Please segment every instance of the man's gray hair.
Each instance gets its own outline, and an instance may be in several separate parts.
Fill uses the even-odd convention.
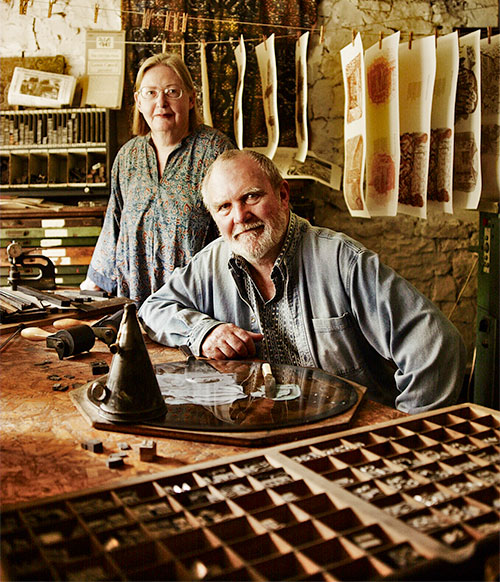
[[[267,177],[274,191],[278,190],[283,182],[283,178],[279,170],[272,160],[263,154],[252,150],[229,149],[225,151],[220,155],[216,159],[209,168],[203,179],[201,187],[201,191],[204,204],[209,209],[206,198],[207,196],[207,186],[214,168],[216,168],[225,162],[241,157],[246,157],[256,162],[260,168]]]

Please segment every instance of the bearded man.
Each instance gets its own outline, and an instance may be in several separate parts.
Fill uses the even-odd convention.
[[[368,397],[412,414],[456,403],[462,385],[465,368],[465,346],[457,330],[434,305],[408,282],[380,261],[377,255],[346,235],[312,225],[289,210],[289,186],[270,159],[252,150],[227,150],[209,168],[202,185],[203,199],[222,236],[196,254],[186,266],[175,270],[162,288],[147,299],[139,311],[139,316],[148,334],[157,342],[174,347],[188,346],[194,355],[217,359],[259,358],[274,363],[319,368],[366,386]]]

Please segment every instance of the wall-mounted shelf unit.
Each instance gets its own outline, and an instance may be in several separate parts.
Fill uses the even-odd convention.
[[[104,108],[70,108],[68,109],[33,109],[0,111],[1,127],[0,133],[1,191],[12,195],[53,197],[58,196],[105,196],[109,193],[110,175],[111,167],[116,149],[116,135],[113,112]]]

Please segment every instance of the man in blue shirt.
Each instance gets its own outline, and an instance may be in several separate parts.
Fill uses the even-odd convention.
[[[465,364],[465,346],[457,330],[433,304],[404,279],[379,261],[378,256],[344,234],[312,225],[289,210],[289,186],[270,159],[253,151],[229,150],[221,155],[209,169],[202,186],[203,198],[222,236],[195,255],[185,267],[175,270],[165,285],[145,301],[139,312],[144,327],[155,341],[172,346],[187,345],[194,354],[216,359],[259,358],[278,363],[319,368],[365,385],[371,398],[412,414],[452,404],[457,400],[463,379]]]

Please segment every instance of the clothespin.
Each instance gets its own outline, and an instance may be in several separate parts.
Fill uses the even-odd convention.
[[[379,49],[382,49],[382,43],[384,34],[383,31],[380,31],[379,36]]]
[[[320,28],[320,34],[319,43],[322,44],[323,44],[324,40],[324,25],[321,25]]]
[[[19,14],[22,15],[26,15],[27,13],[27,9],[29,1],[30,0],[20,0],[19,7]]]
[[[435,45],[437,48],[438,37],[439,33],[437,28],[435,28]]]
[[[353,46],[354,46],[356,35],[356,30],[354,29],[352,29],[352,42]]]
[[[185,56],[185,41],[183,37],[181,40],[181,57],[184,62]]]
[[[492,28],[493,27],[489,26],[487,28],[487,34],[488,44],[491,44],[491,38]]]
[[[184,34],[186,32],[188,19],[188,15],[187,13],[183,13],[182,17],[181,32]]]
[[[266,42],[267,40],[267,36],[263,35],[263,38],[264,48],[267,52],[267,46]]]
[[[57,0],[49,0],[48,9],[48,13],[47,18],[51,18],[52,14],[53,7]]]
[[[95,3],[94,10],[94,23],[97,24],[98,20],[99,8],[100,10],[99,4],[97,3]]]
[[[170,10],[169,9],[166,13],[165,19],[164,30],[168,31],[170,26],[170,22],[171,20],[172,14]]]
[[[173,32],[177,32],[178,31],[179,23],[179,13],[175,12],[177,13],[174,13],[173,30]]]
[[[412,47],[413,35],[413,31],[410,31],[409,36],[408,44],[408,48],[410,51]]]
[[[162,53],[166,53],[167,52],[166,47],[167,49],[167,43],[165,37],[162,41]]]

